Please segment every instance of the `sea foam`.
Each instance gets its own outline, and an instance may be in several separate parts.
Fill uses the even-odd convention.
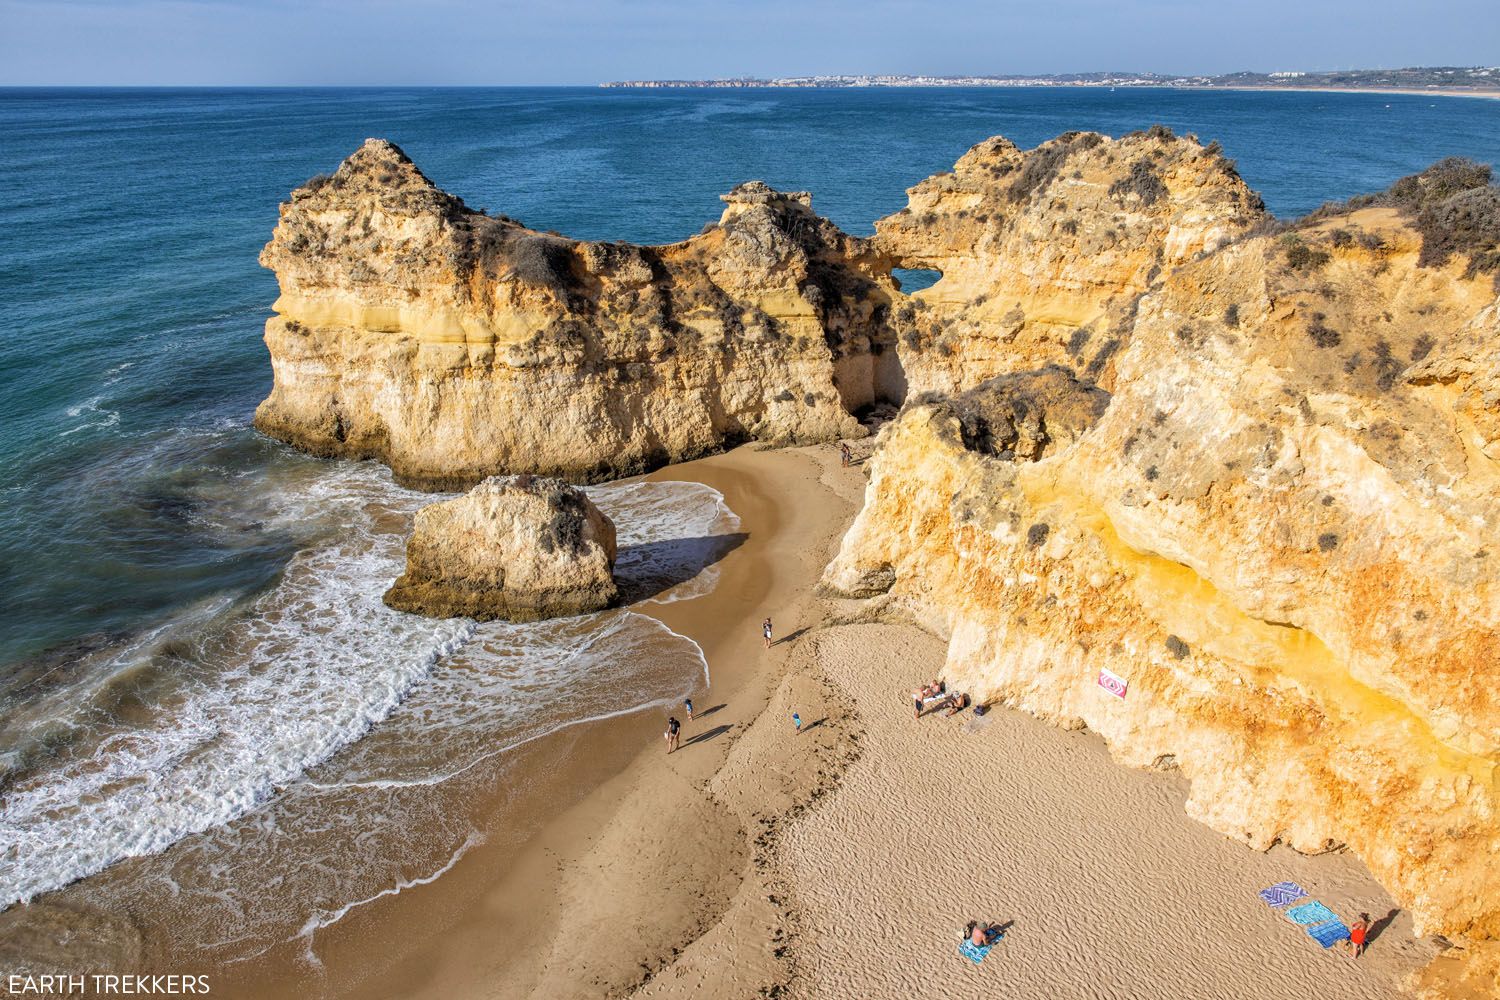
[[[154,855],[181,841],[173,862],[146,866],[139,874],[166,898],[185,893],[220,928],[233,928],[260,891],[244,896],[234,886],[257,881],[251,868],[264,862],[318,864],[327,852],[322,827],[298,840],[298,826],[324,824],[356,838],[365,870],[399,886],[410,849],[380,834],[381,822],[402,822],[395,790],[448,782],[492,758],[584,721],[668,703],[708,679],[701,649],[648,616],[625,610],[526,625],[427,619],[391,611],[379,599],[402,565],[404,530],[414,509],[439,498],[394,487],[384,469],[343,462],[267,501],[269,525],[317,520],[326,526],[325,540],[295,553],[277,584],[251,599],[206,601],[131,641],[29,712],[74,731],[65,752],[13,774],[0,827],[9,867],[0,906],[27,900],[128,858]],[[633,593],[650,600],[674,600],[712,587],[704,539],[731,533],[739,524],[716,491],[691,483],[635,483],[591,488],[592,496],[620,526],[621,573]],[[369,885],[334,874],[298,904],[302,923],[314,912],[336,913]],[[475,834],[454,828],[451,847]],[[287,911],[281,922],[299,924],[299,913]]]

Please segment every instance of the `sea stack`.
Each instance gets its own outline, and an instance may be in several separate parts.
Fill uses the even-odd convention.
[[[617,550],[614,524],[579,490],[555,479],[525,475],[490,478],[457,499],[434,503],[418,511],[408,544],[406,571],[383,596],[391,608],[433,617],[469,617],[481,620],[531,621],[603,610],[618,601],[618,591],[612,575]]]
[[[847,235],[811,211],[808,194],[783,194],[756,182],[724,195],[722,219],[688,240],[660,247],[576,240],[532,230],[509,217],[484,215],[434,186],[394,144],[370,139],[330,176],[316,178],[292,194],[260,262],[276,272],[281,292],[266,330],[276,384],[255,415],[257,429],[318,455],[381,459],[403,483],[425,489],[462,489],[492,474],[536,473],[592,482],[633,474],[751,440],[803,444],[862,434],[853,411],[878,399],[899,400],[895,358],[882,317],[896,287],[865,241]]]

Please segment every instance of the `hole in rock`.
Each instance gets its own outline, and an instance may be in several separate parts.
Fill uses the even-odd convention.
[[[895,268],[890,272],[899,289],[904,293],[909,295],[913,293],[931,287],[944,277],[940,271],[933,269],[919,269]]]

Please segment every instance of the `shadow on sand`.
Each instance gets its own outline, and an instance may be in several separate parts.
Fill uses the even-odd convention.
[[[615,570],[623,606],[653,597],[691,579],[748,540],[748,532],[735,532],[726,534],[662,540],[620,547]]]
[[[724,725],[719,725],[696,735],[682,743],[680,748],[685,748],[701,742],[705,742],[713,739],[731,730],[734,726],[726,724]]]

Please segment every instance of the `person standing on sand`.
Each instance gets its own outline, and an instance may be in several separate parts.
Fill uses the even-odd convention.
[[[802,721],[799,713],[795,712],[792,715],[792,719],[794,723],[795,730],[800,733],[802,725]]]
[[[1368,913],[1360,913],[1360,919],[1350,926],[1350,936],[1346,946],[1348,956],[1357,960],[1363,953],[1366,946],[1370,924],[1370,918]]]
[[[691,698],[686,698],[684,703],[688,723],[693,721],[693,707]]]
[[[767,617],[764,621],[762,627],[765,648],[769,649],[772,643],[773,627],[771,618]]]
[[[840,442],[841,467],[850,467],[852,460],[852,452],[849,446],[846,442]]]
[[[667,728],[664,735],[667,746],[667,753],[669,754],[675,751],[678,747],[680,727],[680,722],[674,717],[669,717]]]

